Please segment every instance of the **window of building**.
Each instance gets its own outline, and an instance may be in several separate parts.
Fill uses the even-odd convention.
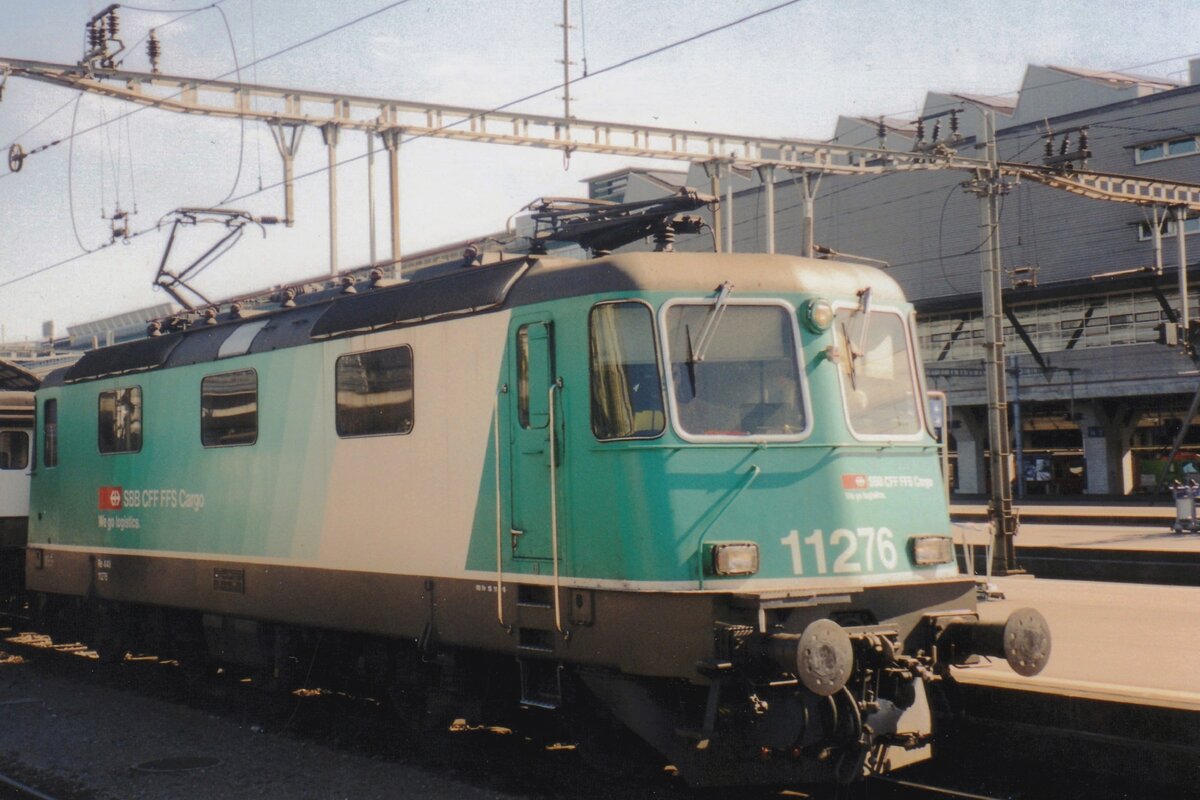
[[[1135,163],[1140,164],[1194,154],[1200,151],[1200,145],[1196,136],[1190,136],[1139,145],[1134,149]]]
[[[410,433],[414,423],[413,354],[409,346],[342,355],[337,359],[335,369],[336,403],[336,430],[339,437],[352,437]]]
[[[590,313],[591,421],[593,432],[598,439],[653,437],[662,433],[665,428],[662,387],[651,309],[641,302],[599,303]]]
[[[99,451],[104,454],[135,452],[140,451],[142,444],[142,392],[138,386],[99,392],[98,443]]]
[[[203,377],[201,384],[201,440],[205,447],[252,445],[256,442],[258,430],[258,388],[256,371],[247,369]]]
[[[1177,226],[1175,219],[1167,219],[1159,225],[1161,238],[1170,238],[1176,236]],[[1138,226],[1138,241],[1152,241],[1153,235],[1151,224],[1147,222],[1140,222]],[[1185,218],[1184,228],[1186,235],[1191,235],[1200,231],[1200,216],[1199,217]]]
[[[29,434],[25,431],[6,430],[0,432],[0,470],[23,470],[27,468],[29,463]]]
[[[43,408],[42,430],[43,436],[43,454],[44,466],[50,468],[57,466],[58,458],[57,425],[57,399],[49,399],[44,401]]]
[[[1049,353],[1071,349],[1130,345],[1157,342],[1159,324],[1169,321],[1169,316],[1152,292],[1121,292],[1080,299],[1064,299],[1014,305],[1013,311],[1040,352]],[[919,323],[920,339],[925,362],[931,366],[941,362],[978,360],[984,357],[982,317],[977,313],[922,316]],[[1004,327],[1005,346],[1010,352],[1023,352],[1025,347],[1009,324]],[[1179,305],[1177,292],[1165,289],[1163,293],[1169,307],[1175,308]],[[1200,292],[1189,292],[1189,304],[1193,307],[1200,305]]]

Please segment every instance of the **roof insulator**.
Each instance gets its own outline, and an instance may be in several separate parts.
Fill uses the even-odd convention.
[[[157,74],[160,72],[161,44],[154,29],[150,29],[149,36],[147,42],[147,54],[150,64],[152,73]]]

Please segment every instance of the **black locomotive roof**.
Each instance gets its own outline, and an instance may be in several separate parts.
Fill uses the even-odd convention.
[[[530,259],[522,259],[491,266],[473,268],[468,272],[413,282],[385,292],[363,294],[330,304],[311,329],[311,338],[325,338],[420,322],[449,315],[467,314],[497,307],[505,301],[512,286],[530,266]]]
[[[294,307],[211,325],[202,323],[187,329],[86,352],[74,365],[51,373],[42,384],[48,387],[136,372],[215,361],[223,356],[266,352],[311,343],[314,339],[333,338],[385,328],[416,324],[441,317],[477,313],[503,306],[514,283],[525,273],[534,261],[527,256],[501,263],[352,294],[333,291],[322,296],[298,295]],[[253,336],[244,346],[223,354],[222,348],[236,331],[254,325]]]
[[[904,297],[893,279],[876,269],[859,265],[786,256],[696,253],[623,253],[586,262],[527,257],[351,294],[335,291],[296,297],[296,306],[211,325],[200,323],[187,329],[87,352],[76,364],[48,375],[42,385],[48,387],[149,370],[216,361],[223,357],[276,350],[376,330],[420,324],[434,319],[472,314],[575,296],[634,291],[677,292],[709,292],[730,280],[738,293],[821,293],[834,297],[850,297],[869,284],[879,301],[902,302]]]

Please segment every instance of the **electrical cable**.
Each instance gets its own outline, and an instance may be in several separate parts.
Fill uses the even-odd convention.
[[[385,12],[410,2],[412,0],[395,0],[386,5],[301,41],[294,43],[261,58],[244,67],[250,67],[280,56],[379,15]],[[156,108],[164,102],[180,97],[186,91],[182,89],[177,92],[160,98],[156,98],[147,103],[114,118],[103,124],[110,124],[150,109]],[[234,74],[234,69],[213,77],[197,81],[188,90],[199,89]],[[50,148],[69,140],[65,138],[54,141],[30,151],[27,156]],[[98,124],[72,133],[71,137],[79,137],[103,126]],[[790,2],[800,2],[800,0],[790,0]]]
[[[223,205],[236,193],[242,172],[245,149],[245,128],[246,120],[244,115],[239,115],[240,126],[239,135],[238,162],[233,183],[228,193],[217,205]],[[227,33],[234,63],[239,96],[242,90],[241,70],[233,34],[226,15],[223,9],[213,6],[220,15]]]
[[[258,61],[256,44],[257,40],[255,16],[255,0],[249,0],[250,10],[252,68],[252,80],[256,85],[258,81],[257,65]],[[262,189],[262,164],[261,141],[261,126],[255,126],[255,140],[258,176],[258,187]],[[257,110],[257,97],[251,96],[252,109]]]
[[[80,255],[85,255],[91,252],[82,242],[77,226],[75,214],[73,191],[73,139],[69,142],[68,155],[68,171],[67,176],[68,192],[69,214],[75,239],[79,247],[83,251]],[[72,130],[74,130],[76,122],[79,105],[83,97],[82,93],[75,98],[75,106],[72,116]]]
[[[1014,96],[1019,99],[1021,95],[1034,91],[1038,91],[1077,81],[1104,80],[1096,76],[1080,75],[1072,75],[1061,79],[1038,85],[989,95],[998,98]],[[1101,72],[1119,75],[1128,71],[1172,62],[1200,57],[1200,52],[1180,55]],[[920,108],[917,114],[947,110],[956,107],[959,103],[946,103]],[[873,116],[895,117],[906,114],[915,109],[908,108],[901,110],[879,114]],[[1143,75],[1141,80],[1162,83],[1174,83],[1161,79],[1156,79]],[[1138,76],[1128,75],[1131,81],[1139,80]],[[1045,67],[1061,71],[1065,68]],[[958,94],[974,94],[968,92]],[[950,91],[945,94],[955,94]]]
[[[657,48],[608,66],[586,77],[591,77],[608,72],[710,35],[795,4],[802,0],[787,1]],[[383,7],[309,39],[290,45],[245,66],[251,67],[363,21],[391,9],[409,2],[409,0],[398,0]],[[85,252],[28,273],[0,282],[0,288],[43,273],[72,262],[89,253]],[[491,113],[562,88],[563,83],[502,105],[484,113]],[[283,180],[222,202],[239,201],[285,184]],[[325,166],[293,177],[293,182],[328,171],[329,167]],[[125,239],[131,239],[159,229],[158,225],[130,233]],[[335,162],[334,167],[364,159],[364,154]],[[439,128],[436,132],[463,124],[474,117],[468,117]],[[119,119],[155,106],[148,104],[123,115]],[[86,132],[73,130],[70,136],[63,141],[73,142],[74,137]],[[411,136],[405,142],[428,137],[431,133]],[[209,80],[213,81],[226,77],[227,73]],[[112,243],[107,243],[95,249],[102,249]]]
[[[801,0],[791,0],[745,16],[738,19],[696,34],[608,66],[585,77],[591,77],[605,73],[672,49],[686,43],[692,42],[711,34],[725,30],[736,25],[794,4]],[[253,66],[315,40],[321,37],[354,24],[396,6],[403,4],[406,0],[391,4],[369,14],[312,38],[287,47],[253,62],[249,66]],[[494,113],[526,101],[560,89],[563,84],[558,84],[541,91],[530,94],[496,107],[482,114],[483,115]],[[438,132],[466,123],[480,115],[472,115],[448,124],[428,133],[414,135],[403,141],[406,143],[421,138],[426,138]],[[244,199],[283,185],[283,180],[273,184],[262,186],[257,190],[232,198],[228,198],[222,202],[236,201]],[[292,179],[296,181],[326,172],[330,169],[327,165],[296,176]],[[366,157],[365,155],[354,156],[335,163],[335,167],[354,162]],[[892,268],[929,262],[930,258],[908,262],[893,264]],[[986,241],[978,246],[959,255],[967,255],[980,249]],[[845,191],[856,187],[846,187],[830,193],[827,197]],[[866,183],[886,177],[883,175],[871,177]],[[153,106],[144,106],[125,116],[127,116]],[[1080,77],[1073,77],[1062,81],[1063,83],[1084,78]],[[150,228],[131,235],[137,235],[157,229]],[[226,74],[210,80],[217,80],[230,74]],[[84,130],[72,134],[79,135],[88,131]],[[1002,250],[1010,249],[1010,246],[1001,246]],[[10,282],[23,279],[18,277],[10,280]],[[43,270],[39,270],[29,275],[38,274]],[[0,286],[8,285],[9,282],[0,283]],[[917,194],[926,194],[936,190]],[[1175,59],[1166,59],[1163,61],[1169,61]],[[1032,146],[1036,141],[1026,147]]]
[[[786,1],[653,49],[602,68],[584,77],[573,79],[573,84],[606,73],[722,31],[751,20],[796,4],[805,0],[786,0]],[[400,144],[407,144],[468,123],[474,120],[491,115],[527,101],[563,89],[566,82],[562,82],[475,114],[471,114],[425,133],[414,134],[402,140]],[[282,185],[286,182],[281,180],[254,191],[231,198],[225,202],[236,202]],[[293,182],[327,172],[331,167],[324,166],[293,176]],[[335,162],[334,168],[366,158],[366,153]]]
[[[120,9],[124,11],[133,11],[149,13],[162,13],[169,14],[174,13],[185,14],[192,14],[212,8],[221,3],[226,2],[226,0],[219,0],[208,5],[187,9],[165,8],[154,8],[133,6],[123,3],[120,4]]]
[[[126,141],[128,153],[130,189],[133,206],[133,213],[137,213],[138,206],[136,190],[136,184],[134,162],[132,143],[132,133],[128,118],[125,120],[126,132]]]
[[[28,128],[13,138],[3,149],[7,150],[13,144],[40,126],[48,121],[74,102],[76,98],[71,98],[64,103],[38,122]]]
[[[587,78],[589,74],[588,67],[586,25],[585,8],[586,0],[579,0],[580,16],[580,30],[581,40],[583,77]]]
[[[944,227],[945,214],[950,200],[959,191],[958,187],[953,187],[947,195],[942,205],[941,212],[939,216],[938,235],[938,262],[942,273],[943,279],[949,288],[956,294],[962,294],[965,292],[952,282],[946,269],[943,257],[944,231]]]
[[[151,9],[122,5],[121,8],[139,12],[162,13],[170,13],[181,12],[179,16],[175,17],[151,30],[160,30],[195,14],[210,8],[215,8],[228,0],[216,0],[210,5],[188,9],[173,10],[157,9]],[[127,49],[127,53],[131,54],[149,37],[148,32]],[[117,68],[123,65],[127,56],[116,63]]]

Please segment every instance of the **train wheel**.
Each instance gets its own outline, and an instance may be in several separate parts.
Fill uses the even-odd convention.
[[[129,649],[130,638],[124,621],[118,609],[107,604],[96,605],[90,625],[91,632],[89,644],[102,663],[121,663]]]
[[[662,760],[639,736],[609,713],[590,692],[583,690],[568,713],[569,734],[575,741],[576,751],[585,765],[597,774],[613,778],[629,778],[657,771],[662,765]]]

